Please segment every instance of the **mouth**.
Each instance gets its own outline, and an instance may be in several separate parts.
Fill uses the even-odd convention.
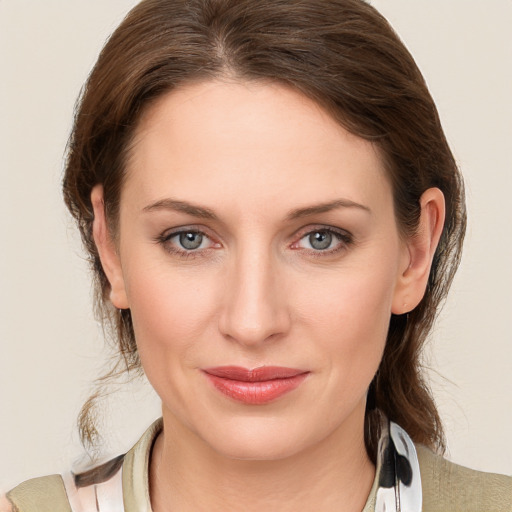
[[[291,368],[271,366],[264,366],[250,370],[242,367],[234,366],[223,366],[203,369],[203,372],[217,390],[232,399],[250,405],[262,405],[275,400],[297,388],[306,379],[310,372]]]

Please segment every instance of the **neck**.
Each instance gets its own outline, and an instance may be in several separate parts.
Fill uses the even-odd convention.
[[[367,455],[364,443],[364,413],[360,428],[354,429],[354,425],[344,425],[319,443],[291,456],[276,460],[240,460],[224,457],[196,437],[164,412],[164,430],[155,443],[152,454],[150,468],[150,487],[153,512],[209,512],[278,510],[282,512],[319,510],[323,512],[356,511],[360,512],[364,507],[374,479],[375,469]]]

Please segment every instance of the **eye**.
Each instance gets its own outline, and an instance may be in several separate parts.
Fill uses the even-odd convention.
[[[195,250],[201,248],[204,241],[208,239],[202,234],[197,232],[183,232],[178,234],[170,239],[176,238],[182,248],[189,250]]]
[[[310,231],[300,238],[300,239],[292,248],[299,249],[304,249],[317,252],[333,253],[348,246],[352,241],[352,237],[348,233],[335,231],[334,229],[323,228]]]
[[[199,252],[220,246],[211,240],[211,238],[203,232],[195,229],[181,229],[181,230],[164,233],[157,240],[164,248],[168,252],[182,256],[190,256],[201,253]]]
[[[318,231],[305,236],[310,247],[316,250],[326,250],[330,248],[333,242],[333,240],[337,241],[331,232],[325,231]]]

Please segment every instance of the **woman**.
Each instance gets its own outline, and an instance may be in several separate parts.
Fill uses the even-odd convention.
[[[385,510],[509,510],[511,479],[457,468],[432,452],[443,450],[443,434],[438,414],[419,370],[419,352],[458,265],[465,224],[462,183],[425,84],[409,54],[377,11],[360,1],[231,1],[159,2],[147,0],[134,9],[107,44],[85,88],[70,145],[63,192],[91,256],[105,315],[117,329],[120,355],[130,370],[142,367],[162,400],[163,420],[154,425],[128,455],[73,478],[51,477],[23,484],[7,495],[19,510],[86,509],[132,510]],[[85,442],[93,442],[96,431],[85,408],[80,421]]]

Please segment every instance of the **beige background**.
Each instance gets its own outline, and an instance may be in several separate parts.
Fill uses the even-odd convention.
[[[104,41],[135,0],[0,0],[0,483],[4,489],[31,476],[57,472],[67,468],[81,453],[74,427],[75,416],[103,357],[101,331],[92,319],[87,272],[77,237],[62,205],[59,188],[64,147],[68,136],[74,100]],[[511,211],[512,61],[512,0],[374,0],[374,4],[388,17],[416,58],[436,99],[451,145],[466,177],[470,220],[465,256],[454,289],[432,337],[431,363],[434,390],[447,428],[450,458],[478,469],[512,473],[512,444],[510,438],[512,419],[512,295],[512,215]],[[127,449],[158,412],[158,403],[149,389],[131,386],[108,402],[104,430],[109,431],[107,452],[114,454]]]

